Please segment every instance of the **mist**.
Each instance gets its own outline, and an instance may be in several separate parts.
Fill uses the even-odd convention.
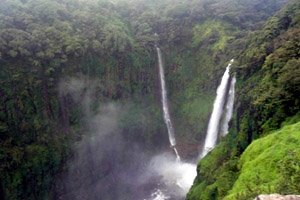
[[[59,86],[59,92],[61,97],[70,96],[75,103],[79,106],[82,111],[82,119],[80,128],[82,139],[77,143],[73,144],[73,151],[70,159],[64,172],[57,178],[55,190],[55,198],[63,200],[73,199],[77,200],[87,199],[91,200],[98,199],[124,199],[137,200],[144,199],[148,200],[163,199],[183,199],[196,175],[196,169],[195,165],[177,162],[175,154],[169,146],[166,139],[165,148],[160,148],[161,144],[157,143],[149,144],[154,149],[161,149],[157,151],[150,152],[139,140],[135,140],[130,137],[125,137],[128,133],[122,129],[120,125],[123,116],[129,111],[130,107],[125,103],[115,102],[99,103],[95,102],[94,94],[100,81],[95,80],[91,80],[84,77],[70,77],[62,80]],[[94,104],[98,105],[95,109]],[[161,134],[167,135],[167,132]]]

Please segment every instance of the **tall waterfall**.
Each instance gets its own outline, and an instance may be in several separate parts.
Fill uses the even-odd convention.
[[[234,106],[235,90],[235,86],[236,80],[235,74],[232,79],[230,84],[230,88],[228,94],[226,106],[225,108],[226,110],[225,118],[224,118],[221,130],[221,135],[224,136],[228,134],[229,123],[232,117],[233,110]]]
[[[169,139],[172,149],[173,148],[176,155],[178,162],[180,159],[180,158],[176,148],[175,149],[176,142],[174,134],[174,128],[172,124],[169,112],[167,94],[165,80],[163,65],[161,52],[160,48],[156,47],[158,56],[159,73],[160,77],[161,89],[161,98],[163,110],[164,120],[167,127]]]
[[[224,73],[220,84],[217,89],[217,94],[216,98],[214,102],[213,109],[209,122],[207,133],[203,150],[202,151],[201,158],[202,158],[210,151],[215,147],[217,141],[219,129],[219,125],[220,121],[223,111],[223,109],[226,97],[226,90],[229,79],[229,75],[230,67],[232,64],[234,60],[232,59],[228,65],[225,72]]]

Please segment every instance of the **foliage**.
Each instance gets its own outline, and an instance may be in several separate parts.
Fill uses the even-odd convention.
[[[164,140],[160,140],[161,135],[166,132],[161,114],[159,96],[159,86],[157,77],[155,44],[160,46],[164,53],[166,80],[172,116],[176,126],[176,135],[183,141],[189,139],[195,145],[204,135],[214,96],[215,89],[227,63],[233,56],[237,58],[238,96],[235,123],[236,127],[231,130],[232,136],[222,140],[221,145],[200,164],[200,173],[206,180],[199,178],[197,184],[193,188],[190,197],[208,199],[224,197],[237,177],[237,158],[245,149],[250,142],[265,132],[278,128],[284,120],[299,111],[299,4],[295,1],[272,17],[264,24],[265,20],[276,12],[285,2],[284,0],[266,1],[203,0],[199,1],[177,0],[156,1],[124,0],[113,1],[105,0],[2,0],[0,4],[0,137],[0,199],[48,199],[55,175],[59,174],[71,156],[72,145],[81,139],[85,112],[97,112],[97,107],[107,101],[117,101],[129,106],[129,111],[121,116],[119,127],[128,139],[137,138],[147,149],[159,138],[162,147]],[[70,89],[74,80],[67,77],[76,77],[84,80],[78,86]],[[86,108],[83,102],[91,100],[91,104]],[[293,173],[293,167],[286,171]],[[182,146],[189,146],[182,141]]]
[[[300,151],[299,146],[300,140],[299,136],[300,130],[300,123],[296,123],[296,124],[283,127],[282,129],[260,139],[256,140],[250,145],[247,148],[240,158],[239,163],[240,173],[233,187],[229,192],[225,199],[252,199],[257,195],[263,193],[273,193],[279,192],[285,194],[289,194],[298,193],[300,181],[298,174],[299,174],[299,156],[298,152]]]
[[[203,24],[199,24],[195,26],[193,32],[193,46],[197,47],[197,46],[201,45],[202,48],[211,48],[214,50],[223,50],[229,41],[229,40],[234,38],[228,34],[233,34],[233,30],[229,31],[230,29],[230,25],[220,21],[208,20]]]
[[[217,147],[200,161],[198,165],[197,172],[197,176],[191,189],[187,195],[187,199],[222,199],[232,187],[234,183],[238,176],[238,159],[231,150],[235,147],[232,146],[232,138],[225,138]]]
[[[224,147],[224,143],[221,142],[209,155],[200,162],[198,166],[200,170],[193,186],[188,195],[187,199],[222,199],[226,197],[228,199],[252,199],[257,194],[261,193],[278,192],[284,193],[299,192],[295,189],[296,185],[293,180],[298,180],[297,174],[292,180],[286,177],[285,171],[291,175],[297,170],[297,164],[292,164],[293,167],[289,168],[287,162],[293,160],[297,163],[297,158],[296,153],[300,150],[291,150],[296,147],[287,142],[279,143],[277,147],[274,143],[276,139],[268,140],[265,145],[269,144],[270,146],[265,146],[258,142],[252,144],[265,153],[254,152],[248,149],[253,145],[248,146],[254,140],[258,138],[271,133],[275,130],[287,124],[298,122],[299,102],[299,81],[298,77],[299,61],[299,2],[292,0],[289,4],[272,17],[258,30],[250,32],[243,36],[238,33],[235,41],[226,46],[226,50],[236,55],[240,66],[235,68],[238,77],[237,88],[237,102],[235,110],[237,116],[234,123],[236,126],[231,127],[231,135],[227,136],[230,145]],[[230,170],[222,171],[224,165],[242,155],[238,170],[226,182],[229,186],[221,193],[223,187],[217,184],[224,176],[227,177]],[[284,141],[288,140],[289,129],[287,126],[282,132],[282,136]],[[286,151],[290,151],[293,158],[287,161],[284,155],[289,153]],[[227,156],[217,153],[229,151],[231,151],[231,155]],[[243,159],[245,154],[250,156],[245,164]],[[204,168],[207,159],[210,166],[218,166]],[[221,160],[222,162],[216,164],[213,160]],[[274,155],[273,154],[278,148],[278,154]],[[295,135],[297,130],[291,132]],[[297,128],[299,124],[293,126]],[[213,175],[218,173],[218,177]],[[281,162],[280,166],[276,165]]]
[[[200,161],[197,169],[198,175],[186,199],[252,199],[257,195],[263,193],[277,193],[288,194],[299,193],[299,152],[299,144],[300,140],[299,136],[300,126],[300,122],[292,125],[285,125],[282,129],[254,141],[246,149],[239,159],[233,156],[229,157],[223,151],[230,148],[226,147],[224,141],[219,144],[210,154]]]

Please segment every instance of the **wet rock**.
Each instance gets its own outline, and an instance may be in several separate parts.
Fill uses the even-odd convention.
[[[275,194],[272,194],[268,195],[261,195],[257,196],[254,200],[300,200],[300,195],[283,195]]]

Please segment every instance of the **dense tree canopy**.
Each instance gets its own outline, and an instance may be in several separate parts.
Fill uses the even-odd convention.
[[[236,58],[234,69],[238,78],[238,93],[236,115],[233,123],[232,138],[228,138],[213,162],[223,163],[200,173],[205,176],[200,185],[204,191],[203,195],[216,195],[217,199],[225,196],[236,178],[237,158],[254,139],[267,132],[278,128],[285,119],[299,113],[300,79],[299,2],[283,0],[168,0],[162,1],[128,0],[1,0],[0,6],[0,199],[51,199],[55,177],[63,171],[72,154],[73,145],[84,137],[84,121],[88,111],[93,114],[102,103],[114,101],[125,104],[130,108],[119,125],[125,136],[130,139],[137,138],[148,150],[165,130],[162,120],[158,95],[159,86],[157,77],[155,45],[159,45],[163,51],[171,111],[179,140],[178,148],[185,152],[186,159],[194,157],[197,153],[194,147],[202,141],[211,109],[216,88],[227,62],[232,58]],[[222,176],[229,184],[224,187],[214,175]],[[213,180],[217,180],[218,186],[212,185]],[[89,100],[90,107],[83,104]]]

